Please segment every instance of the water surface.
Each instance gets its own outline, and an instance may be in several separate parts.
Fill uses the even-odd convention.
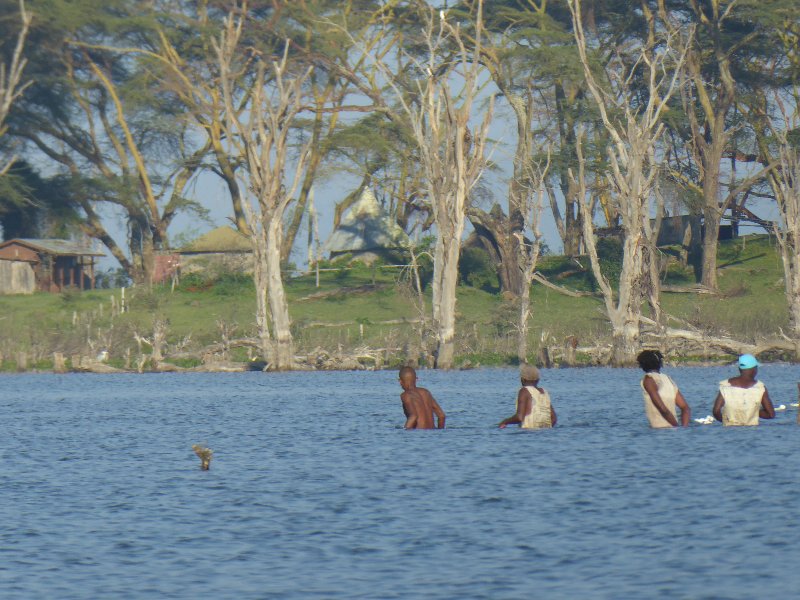
[[[560,425],[551,431],[497,430],[493,424],[512,413],[518,379],[513,369],[420,373],[420,384],[430,388],[448,414],[447,431],[403,431],[396,372],[106,375],[9,375],[0,377],[0,409],[3,414],[0,479],[0,592],[3,598],[576,598],[773,598],[794,596],[800,589],[800,527],[797,512],[800,427],[793,407],[757,428],[695,427],[655,432],[646,426],[637,370],[585,369],[543,371],[543,385],[550,390]],[[724,368],[666,369],[679,384],[697,417],[709,415],[717,381],[733,373]],[[797,366],[764,366],[760,372],[776,404],[796,402]],[[203,442],[215,450],[210,472],[202,472],[190,447]]]

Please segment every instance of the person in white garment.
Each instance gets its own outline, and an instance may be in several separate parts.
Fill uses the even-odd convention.
[[[535,365],[523,364],[520,369],[521,389],[518,391],[515,414],[499,423],[499,428],[504,428],[509,424],[519,424],[521,428],[528,429],[551,428],[557,424],[557,416],[552,406],[548,392],[539,386],[540,374],[539,370]]]
[[[676,407],[681,409],[681,425],[686,426],[690,423],[691,410],[675,382],[667,375],[660,372],[663,367],[663,356],[659,350],[645,350],[638,355],[637,362],[645,373],[640,383],[642,389],[645,412],[651,428],[669,428],[678,426]]]
[[[714,402],[713,413],[714,417],[726,426],[754,426],[759,424],[759,418],[770,419],[775,418],[775,411],[767,390],[763,383],[756,380],[759,364],[756,358],[750,354],[745,354],[740,356],[738,360],[739,376],[721,381],[719,385],[719,392]]]

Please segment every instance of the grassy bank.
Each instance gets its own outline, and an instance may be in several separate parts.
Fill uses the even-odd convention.
[[[199,363],[203,348],[227,338],[242,338],[255,336],[253,283],[248,277],[227,276],[213,280],[187,278],[175,289],[160,286],[127,290],[127,311],[119,314],[120,290],[0,297],[0,350],[3,370],[15,370],[19,351],[28,354],[28,368],[51,368],[53,353],[93,355],[105,348],[110,354],[110,363],[122,367],[126,356],[138,356],[135,334],[148,338],[152,333],[154,318],[167,321],[168,353],[177,365],[190,366]],[[319,288],[313,275],[293,278],[286,282],[298,354],[308,354],[319,348],[331,352],[361,348],[381,349],[386,364],[392,366],[404,362],[418,345],[419,312],[406,279],[398,269],[357,267],[346,271],[322,273]],[[728,334],[746,342],[776,333],[788,323],[782,280],[782,266],[772,240],[766,236],[752,236],[722,243],[719,252],[721,295],[664,292],[662,300],[664,310],[674,318],[674,324],[687,323],[715,335]],[[458,290],[458,361],[484,364],[509,364],[515,362],[517,305],[497,293],[464,285]],[[533,310],[530,345],[533,356],[541,345],[559,347],[567,336],[577,336],[580,345],[591,345],[608,339],[609,331],[599,298],[585,297],[573,298],[536,284],[532,292]],[[555,284],[576,290],[591,291],[594,285],[584,262],[551,255],[543,258],[539,269]],[[682,268],[672,259],[664,283],[669,286],[686,286],[695,283],[691,267]],[[252,349],[232,348],[226,359],[244,360],[255,356]]]

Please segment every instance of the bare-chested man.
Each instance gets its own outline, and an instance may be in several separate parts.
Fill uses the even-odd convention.
[[[400,394],[404,412],[407,418],[404,429],[434,429],[434,414],[436,415],[437,427],[442,430],[445,426],[446,415],[428,390],[416,386],[417,379],[415,370],[410,366],[400,368],[399,377],[400,384],[404,391]]]

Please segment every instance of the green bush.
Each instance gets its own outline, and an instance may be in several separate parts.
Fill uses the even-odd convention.
[[[600,238],[597,242],[597,253],[602,275],[608,280],[612,287],[617,287],[622,269],[623,252],[623,248],[621,240],[615,237]],[[591,270],[587,270],[587,276],[588,282],[594,292],[597,290],[597,282]]]
[[[492,293],[499,291],[499,280],[496,268],[491,258],[486,250],[476,247],[468,247],[463,250],[459,262],[459,272],[462,283]]]

